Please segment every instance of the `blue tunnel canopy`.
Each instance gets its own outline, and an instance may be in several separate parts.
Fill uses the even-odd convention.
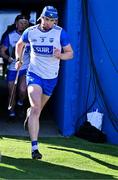
[[[84,0],[68,0],[66,2],[66,6],[64,14],[64,27],[67,31],[70,36],[71,43],[74,50],[74,56],[73,60],[67,61],[62,61],[60,71],[59,82],[54,94],[54,106],[53,106],[55,117],[57,121],[59,129],[64,136],[70,136],[74,134],[76,130],[86,119],[86,113],[97,109],[104,114],[102,127],[102,131],[106,132],[108,143],[118,144],[118,94],[117,96],[118,88],[118,44],[117,46],[118,38],[118,34],[117,36],[118,28],[117,14],[118,12],[118,0],[105,0],[101,1],[95,0],[88,1]],[[86,20],[88,20],[88,25],[86,24]],[[90,38],[88,40],[88,33]]]

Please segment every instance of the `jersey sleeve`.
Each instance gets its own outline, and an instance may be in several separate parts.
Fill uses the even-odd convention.
[[[29,43],[28,36],[29,29],[26,29],[23,33],[21,37],[22,41],[26,43]]]
[[[10,43],[9,42],[9,36],[8,35],[4,37],[6,38],[4,38],[2,43],[5,47],[9,48]]]
[[[66,46],[70,44],[70,41],[68,36],[65,30],[63,29],[62,29],[60,37],[60,42],[62,47]]]

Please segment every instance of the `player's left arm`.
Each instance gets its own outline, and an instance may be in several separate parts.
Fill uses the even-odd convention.
[[[60,38],[61,45],[62,47],[62,51],[58,50],[60,49],[55,49],[54,54],[55,57],[62,60],[68,60],[73,58],[73,50],[68,37],[67,33],[63,30],[62,30]]]
[[[62,60],[68,60],[73,58],[73,51],[71,45],[70,44],[68,45],[64,47],[63,46],[63,51],[62,53],[59,49],[55,49],[54,54],[55,57]]]
[[[63,53],[61,53],[61,58],[59,59],[66,60],[74,58],[73,57],[73,50],[70,44],[68,45],[63,47]]]

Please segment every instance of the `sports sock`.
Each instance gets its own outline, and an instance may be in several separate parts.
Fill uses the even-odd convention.
[[[17,105],[22,106],[23,106],[23,101],[22,100],[18,100],[17,103]]]
[[[32,152],[38,149],[38,141],[33,141],[31,142],[32,146]]]
[[[16,115],[15,112],[16,111],[9,111],[9,116],[12,117]]]

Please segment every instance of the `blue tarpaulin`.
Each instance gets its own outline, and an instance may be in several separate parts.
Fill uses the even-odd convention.
[[[66,6],[64,14],[64,24],[65,28],[70,36],[70,40],[72,44],[74,51],[74,56],[73,60],[67,61],[62,61],[60,71],[59,82],[54,94],[54,112],[57,122],[59,128],[61,132],[64,136],[69,136],[74,134],[76,130],[86,119],[87,112],[91,112],[97,109],[104,114],[103,119],[102,131],[107,135],[107,139],[109,143],[118,144],[118,94],[117,96],[118,88],[118,24],[117,18],[118,16],[118,0],[104,0],[103,1],[97,0],[72,0],[74,1],[69,0],[66,2]]]

